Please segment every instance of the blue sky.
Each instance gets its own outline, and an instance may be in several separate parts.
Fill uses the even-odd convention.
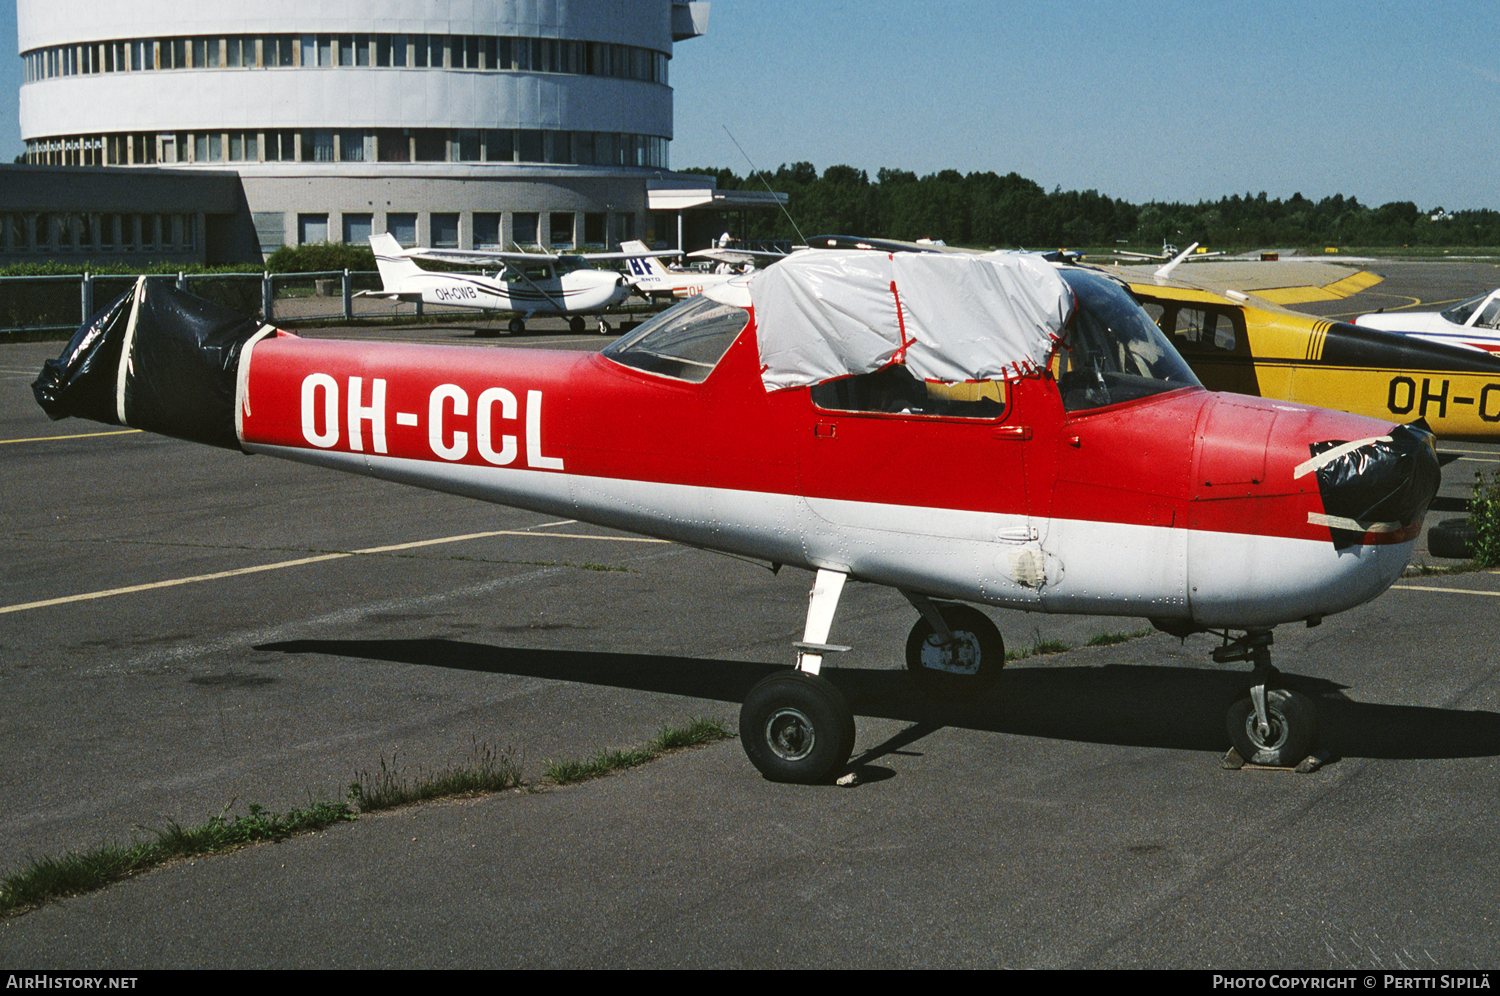
[[[1049,188],[1090,189],[1131,201],[1212,199],[1243,192],[1320,197],[1342,192],[1370,205],[1409,199],[1424,208],[1500,208],[1500,16],[1487,4],[1470,1],[1391,4],[1329,0],[1234,2],[1206,0],[1117,3],[846,0],[713,0],[708,35],[678,46],[670,69],[677,103],[673,166],[727,166],[742,175],[749,167],[728,131],[762,169],[805,159],[821,169],[839,162],[872,172],[885,165],[925,173],[940,170],[1017,172]],[[19,152],[14,0],[0,0],[0,91],[10,94],[0,115],[0,154],[7,162]]]

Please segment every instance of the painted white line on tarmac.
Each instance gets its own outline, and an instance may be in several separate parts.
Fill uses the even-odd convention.
[[[0,440],[0,445],[15,443],[24,443],[83,438],[138,433],[143,431],[138,429],[125,429],[64,435],[58,435]]]
[[[625,537],[564,533],[537,533],[530,530],[501,530],[466,534],[344,552],[338,552],[250,567],[86,593],[0,607],[0,614],[4,614],[201,582],[223,579],[267,571],[277,570],[362,555],[377,555],[457,542],[501,536],[536,536],[618,542],[666,544],[670,541],[643,537]]]
[[[1491,597],[1500,597],[1500,592],[1449,588],[1434,586],[1425,586],[1397,584],[1392,585],[1392,589],[1438,592],[1454,594],[1471,595]]]

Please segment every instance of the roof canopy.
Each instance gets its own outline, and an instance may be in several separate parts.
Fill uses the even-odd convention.
[[[748,286],[755,311],[763,380],[767,390],[804,386],[843,376],[876,371],[892,363],[902,363],[919,379],[946,383],[1019,378],[1042,368],[1071,316],[1074,305],[1071,291],[1051,265],[1034,254],[1006,252],[981,254],[808,250],[796,253],[753,277]]]

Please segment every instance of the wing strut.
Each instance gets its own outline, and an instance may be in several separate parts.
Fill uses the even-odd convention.
[[[557,300],[528,276],[519,267],[507,265],[507,271],[514,273],[529,285],[554,306],[557,314],[568,314],[566,306]],[[529,317],[532,311],[522,311]],[[520,311],[524,309],[516,309]]]

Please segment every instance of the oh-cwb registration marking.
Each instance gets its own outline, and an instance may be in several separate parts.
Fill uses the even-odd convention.
[[[511,466],[520,454],[517,435],[506,430],[522,419],[522,407],[515,393],[501,386],[488,387],[471,399],[468,390],[449,382],[431,389],[424,411],[393,412],[397,426],[420,427],[425,419],[427,444],[433,456],[446,461],[463,461],[472,451],[494,466]],[[300,389],[301,435],[310,446],[326,449],[336,447],[344,437],[351,452],[366,452],[367,432],[370,453],[387,454],[387,380],[373,377],[367,390],[362,376],[349,376],[344,391],[332,375],[314,372],[303,378]],[[524,408],[525,438],[525,466],[536,469],[563,470],[563,459],[542,454],[543,391],[527,390]]]

